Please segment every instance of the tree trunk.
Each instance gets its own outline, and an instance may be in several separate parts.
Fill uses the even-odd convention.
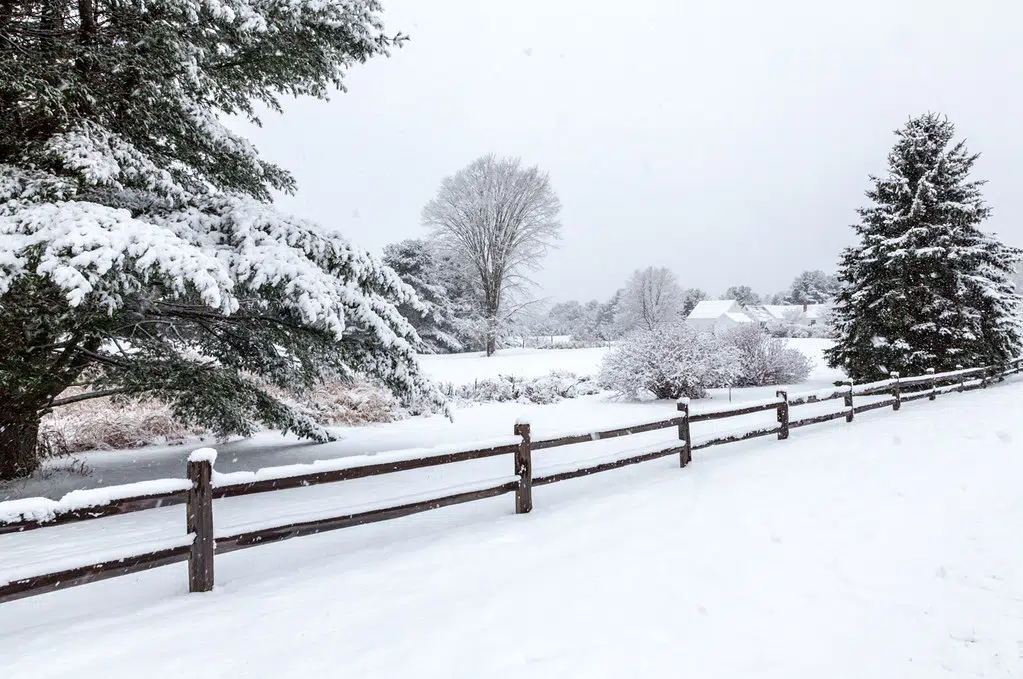
[[[493,356],[496,351],[496,339],[492,330],[488,330],[486,341],[486,356],[489,357]]]
[[[0,423],[0,480],[7,480],[29,475],[37,469],[39,461],[37,453],[37,439],[40,421],[35,413],[14,413],[4,416]]]

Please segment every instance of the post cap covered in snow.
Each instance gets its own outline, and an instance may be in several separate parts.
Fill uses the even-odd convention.
[[[690,398],[688,397],[682,397],[677,400],[677,405],[689,405],[690,403]]]
[[[521,416],[516,419],[515,425],[531,425],[531,419],[527,416]]]
[[[193,451],[188,458],[188,462],[209,462],[211,465],[215,463],[217,455],[217,451],[212,448],[201,448]]]

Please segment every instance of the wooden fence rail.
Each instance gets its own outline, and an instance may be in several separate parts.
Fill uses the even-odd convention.
[[[0,502],[0,535],[182,504],[186,506],[186,531],[182,539],[153,547],[149,551],[0,583],[0,603],[187,560],[190,592],[210,591],[214,585],[214,555],[293,538],[406,516],[435,509],[514,493],[516,514],[532,511],[532,488],[590,475],[677,454],[681,468],[691,463],[692,451],[769,435],[787,440],[791,430],[840,418],[852,422],[856,414],[889,407],[897,411],[907,402],[981,388],[1023,370],[1023,358],[1006,366],[977,368],[905,378],[895,373],[890,380],[863,385],[848,383],[832,389],[800,394],[778,391],[774,399],[692,414],[689,399],[679,400],[677,417],[613,429],[534,440],[529,422],[521,421],[514,426],[514,436],[471,450],[416,451],[412,454],[394,453],[375,456],[392,458],[381,462],[351,458],[251,472],[215,473],[215,450],[199,449],[189,456],[186,479],[169,480],[72,493],[59,502],[42,498]],[[214,533],[214,500],[343,481],[499,456],[510,456],[510,476],[406,499],[399,504],[375,506],[356,512],[264,527],[218,538]],[[655,431],[677,427],[678,443],[662,444],[534,476],[533,452]],[[698,423],[750,415],[774,410],[777,426],[760,427],[738,433],[720,434],[694,444],[691,426]],[[791,409],[842,398],[842,410],[792,420]],[[855,399],[887,394],[892,397],[856,405]]]

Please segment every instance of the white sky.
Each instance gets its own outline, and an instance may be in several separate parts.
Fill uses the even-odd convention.
[[[410,33],[412,40],[393,55],[353,68],[346,93],[327,103],[310,100],[288,101],[283,117],[268,113],[262,129],[240,126],[266,157],[294,171],[300,192],[278,201],[285,210],[341,228],[355,244],[377,253],[388,242],[424,235],[418,217],[442,179],[486,152],[517,156],[548,171],[563,203],[563,241],[537,277],[544,293],[557,300],[604,298],[620,287],[633,269],[651,265],[672,267],[683,285],[718,294],[731,284],[748,284],[761,293],[781,291],[804,268],[834,269],[840,249],[851,242],[855,208],[863,204],[868,174],[882,172],[894,130],[910,115],[932,110],[948,114],[973,151],[982,153],[976,174],[989,180],[986,195],[995,212],[987,227],[1013,245],[1023,245],[1023,4],[1016,0],[866,0],[842,3],[806,0],[383,0],[388,31]]]

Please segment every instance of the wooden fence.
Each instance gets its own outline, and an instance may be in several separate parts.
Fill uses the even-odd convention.
[[[185,504],[187,533],[182,538],[132,554],[0,584],[0,603],[179,562],[188,562],[189,589],[193,592],[210,591],[214,584],[214,556],[287,539],[396,518],[443,507],[514,493],[516,514],[532,511],[532,487],[559,482],[676,454],[682,468],[691,462],[693,450],[771,435],[786,439],[792,429],[843,418],[852,423],[856,414],[882,408],[901,409],[903,403],[921,399],[934,400],[939,394],[983,388],[1023,369],[1023,358],[1003,368],[979,368],[905,378],[894,375],[892,379],[864,385],[847,384],[832,389],[791,395],[779,390],[774,399],[693,413],[686,398],[678,402],[678,416],[635,426],[535,440],[528,422],[516,423],[513,436],[482,448],[406,457],[381,454],[385,461],[368,464],[354,463],[346,458],[313,464],[310,472],[307,465],[221,475],[213,472],[215,452],[206,448],[190,455],[187,465],[187,479],[150,482],[100,490],[95,501],[58,502],[38,498],[0,503],[0,535],[176,505]],[[513,465],[508,477],[432,494],[400,504],[216,537],[214,533],[213,500],[342,481],[506,455],[512,457]],[[531,456],[538,451],[677,427],[678,445],[661,444],[634,454],[580,467],[575,465],[534,477]],[[690,429],[693,424],[775,410],[777,425],[716,437],[694,444]],[[793,408],[842,398],[842,410],[791,420]],[[891,395],[883,399],[855,405],[855,397]],[[134,488],[145,488],[146,492],[127,494]]]

